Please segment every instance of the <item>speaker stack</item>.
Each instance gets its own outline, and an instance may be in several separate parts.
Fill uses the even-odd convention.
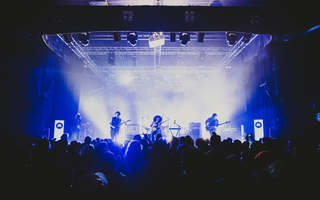
[[[193,122],[189,123],[189,135],[195,140],[200,137],[201,137],[201,123],[197,122]]]

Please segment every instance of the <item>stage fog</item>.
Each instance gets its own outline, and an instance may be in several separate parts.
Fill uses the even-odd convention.
[[[120,111],[122,120],[131,120],[128,126],[124,126],[121,130],[119,142],[124,141],[131,124],[139,128],[137,133],[148,133],[148,129],[152,121],[154,115],[161,115],[164,120],[168,120],[164,125],[165,128],[174,127],[176,123],[182,127],[181,134],[188,134],[190,123],[201,123],[200,134],[203,138],[207,138],[211,135],[205,130],[205,120],[214,113],[218,113],[218,118],[220,122],[231,121],[228,127],[237,126],[236,128],[240,130],[237,123],[232,123],[235,115],[245,111],[246,107],[246,101],[250,98],[251,90],[250,83],[252,75],[252,66],[240,65],[229,68],[218,66],[205,67],[197,66],[192,67],[172,66],[158,68],[153,66],[149,68],[137,69],[133,67],[113,67],[105,71],[100,71],[95,74],[86,70],[82,73],[81,78],[72,76],[72,73],[67,73],[66,78],[71,85],[81,88],[79,103],[79,111],[85,120],[92,124],[95,130],[94,132],[89,134],[94,137],[106,138],[110,138],[110,131],[109,122],[116,111]],[[170,140],[171,133],[166,129],[166,135]],[[240,138],[240,131],[239,134],[232,136],[235,138]],[[223,132],[224,126],[220,130],[223,138]]]

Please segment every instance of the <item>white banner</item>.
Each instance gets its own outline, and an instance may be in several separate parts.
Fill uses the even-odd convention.
[[[261,119],[258,119],[254,120],[254,132],[255,140],[257,140],[257,141],[264,137],[264,131],[263,120]]]
[[[54,129],[54,138],[58,139],[56,140],[60,139],[60,138],[64,133],[64,120],[55,120]]]

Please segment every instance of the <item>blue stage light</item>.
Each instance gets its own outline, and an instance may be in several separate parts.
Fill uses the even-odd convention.
[[[320,122],[320,113],[316,113],[316,121]]]
[[[190,34],[188,33],[180,33],[180,41],[182,46],[186,46],[187,44],[190,40]]]
[[[230,46],[234,46],[236,43],[238,39],[238,34],[234,32],[227,32],[226,35],[227,44]]]
[[[129,32],[127,35],[127,37],[128,43],[132,45],[132,46],[136,46],[138,38],[138,37],[137,33],[133,32]]]
[[[88,46],[89,44],[89,34],[87,33],[79,33],[78,35],[77,33],[77,38],[82,45],[84,46]]]

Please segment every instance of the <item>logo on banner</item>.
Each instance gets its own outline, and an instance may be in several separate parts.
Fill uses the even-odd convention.
[[[255,127],[257,128],[261,128],[262,127],[262,123],[258,121],[258,122],[255,123]]]
[[[60,122],[56,124],[56,128],[58,129],[62,129],[63,128],[63,124]]]

